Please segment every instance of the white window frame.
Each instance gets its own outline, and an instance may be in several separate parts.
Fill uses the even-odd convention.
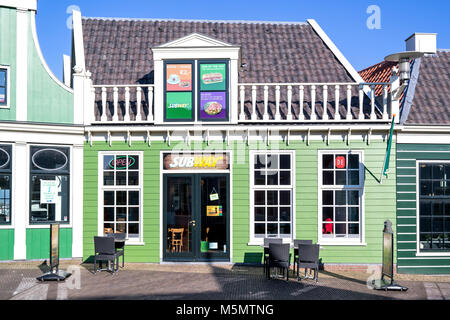
[[[6,97],[7,101],[6,105],[0,105],[0,109],[10,109],[11,105],[11,96],[10,91],[11,83],[10,70],[10,66],[2,65],[0,65],[0,69],[5,69],[6,71]]]
[[[136,239],[126,239],[126,245],[146,245],[143,241],[143,212],[144,208],[143,201],[144,197],[143,196],[143,151],[100,151],[98,154],[98,236],[104,236],[104,191],[139,191],[139,237]],[[120,186],[103,186],[103,160],[104,156],[116,156],[118,155],[127,155],[125,156],[135,155],[139,156],[139,185],[135,186],[130,186],[126,185]]]
[[[321,245],[340,246],[344,245],[345,246],[355,245],[366,246],[365,239],[365,202],[364,198],[365,180],[364,154],[364,150],[349,150],[329,149],[331,150],[319,150],[318,153],[318,231],[318,243]],[[326,190],[340,191],[345,190],[356,190],[360,191],[359,205],[360,207],[360,232],[359,237],[352,238],[342,237],[323,237],[322,232],[323,221],[322,212],[322,191]],[[336,155],[339,154],[358,154],[360,158],[359,167],[359,186],[347,185],[323,185],[323,156],[328,154]]]
[[[293,240],[296,234],[296,187],[296,175],[295,170],[296,160],[295,158],[296,154],[295,150],[249,150],[249,158],[250,196],[249,218],[250,224],[250,241],[247,245],[262,245],[264,242],[264,237],[256,237],[254,228],[255,222],[254,210],[255,204],[254,194],[255,190],[262,189],[267,190],[274,189],[272,190],[291,189],[291,233],[289,237],[282,237],[284,243],[293,243]],[[283,155],[287,154],[291,156],[291,184],[282,186],[278,185],[274,186],[258,186],[254,184],[254,170],[255,163],[254,159],[256,155],[266,155],[271,154]]]
[[[416,256],[429,257],[437,256],[448,257],[450,256],[450,252],[421,252],[420,249],[420,179],[419,175],[420,169],[420,164],[432,164],[437,163],[450,164],[450,160],[416,160]]]

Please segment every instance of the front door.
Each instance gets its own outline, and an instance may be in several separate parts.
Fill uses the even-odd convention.
[[[229,261],[229,174],[165,174],[164,178],[163,239],[164,261]]]

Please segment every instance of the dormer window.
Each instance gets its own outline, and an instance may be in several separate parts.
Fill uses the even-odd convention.
[[[8,87],[8,68],[0,66],[0,107],[7,108],[9,104]]]
[[[165,101],[164,120],[168,122],[215,121],[229,121],[229,60],[170,60],[164,62],[164,77],[165,81],[164,88],[164,97]]]

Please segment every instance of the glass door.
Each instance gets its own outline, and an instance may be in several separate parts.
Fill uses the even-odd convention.
[[[164,258],[167,260],[193,260],[196,251],[194,238],[195,234],[196,222],[194,218],[193,203],[194,196],[193,179],[193,175],[164,175],[164,230],[163,239],[165,239],[164,248]]]

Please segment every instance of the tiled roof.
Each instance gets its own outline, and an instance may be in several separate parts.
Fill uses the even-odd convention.
[[[431,55],[427,55],[421,58],[420,64],[419,77],[417,82],[413,99],[410,108],[409,116],[406,122],[408,124],[429,124],[450,125],[450,107],[449,103],[450,93],[450,51],[446,50],[438,50],[436,54]]]
[[[358,72],[364,80],[364,81],[373,83],[376,82],[389,83],[390,81],[392,67],[399,65],[397,62],[390,62],[384,61],[379,63]],[[383,92],[383,87],[379,85],[375,87],[375,96],[382,96]],[[388,92],[390,92],[390,85],[388,88]]]
[[[240,47],[243,67],[239,71],[239,83],[282,83],[303,82],[330,83],[343,82],[347,83],[355,81],[323,41],[308,23],[288,23],[266,22],[175,20],[139,19],[82,18],[86,63],[86,67],[92,74],[93,83],[99,85],[112,85],[144,83],[153,83],[153,56],[151,48],[158,46],[194,33],[198,33]],[[316,100],[317,110],[321,112],[321,96],[319,92]],[[329,113],[333,115],[334,103],[329,96]],[[309,113],[308,96],[305,92],[305,112]],[[357,99],[358,93],[355,88],[352,99]],[[344,85],[340,96],[346,97]],[[262,103],[258,103],[257,108],[262,111]],[[298,110],[298,104],[293,103],[294,110]],[[343,97],[340,104],[347,105]],[[246,101],[245,105],[248,110],[250,103]],[[297,93],[292,101],[298,101]],[[273,102],[273,94],[268,98]],[[358,114],[357,108],[353,111]]]

